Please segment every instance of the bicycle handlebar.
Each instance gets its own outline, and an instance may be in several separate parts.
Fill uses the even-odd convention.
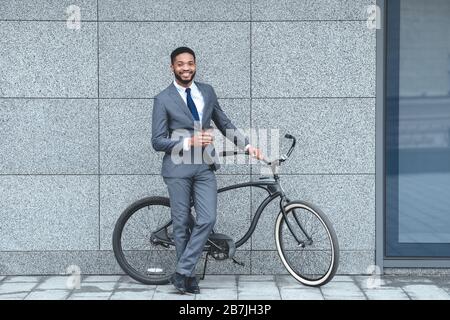
[[[296,144],[296,138],[293,136],[289,134],[285,134],[285,138],[287,138],[293,140],[292,143],[292,144],[286,156],[286,159],[290,156]]]
[[[262,161],[268,165],[271,165],[277,161],[279,163],[283,162],[289,158],[296,144],[296,138],[293,136],[289,134],[285,134],[285,138],[293,140],[291,145],[286,155],[284,155],[279,159],[278,159],[271,161],[265,158],[261,159]],[[249,151],[233,151],[229,150],[227,151],[221,151],[218,155],[222,157],[235,155],[242,154],[249,155]]]

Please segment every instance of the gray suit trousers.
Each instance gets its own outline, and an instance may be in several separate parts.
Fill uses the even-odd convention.
[[[196,164],[197,168],[190,176],[181,178],[175,177],[163,177],[164,181],[168,188],[169,193],[175,245],[176,245],[177,261],[176,272],[191,277],[195,276],[195,268],[202,254],[204,246],[212,230],[216,220],[217,204],[217,184],[214,171],[206,164]],[[193,197],[196,216],[196,221],[191,234],[189,231],[190,197]]]

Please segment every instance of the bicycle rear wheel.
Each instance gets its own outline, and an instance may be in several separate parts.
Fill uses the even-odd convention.
[[[284,265],[290,274],[298,281],[307,286],[320,286],[325,284],[331,280],[337,271],[339,259],[339,248],[337,238],[334,230],[331,224],[325,215],[319,209],[308,203],[303,201],[291,201],[285,207],[286,217],[292,230],[289,229],[284,216],[282,212],[279,213],[275,226],[275,238],[278,253]],[[294,232],[300,243],[293,237]]]
[[[156,285],[167,284],[171,275],[175,270],[177,257],[172,235],[172,225],[169,199],[164,197],[148,197],[135,202],[125,209],[117,221],[113,233],[113,248],[116,259],[124,272],[134,279],[145,284]],[[154,237],[156,231],[168,241],[162,242]]]

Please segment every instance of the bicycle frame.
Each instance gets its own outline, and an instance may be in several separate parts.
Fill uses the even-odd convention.
[[[291,201],[286,196],[282,187],[280,184],[278,175],[274,175],[273,179],[268,178],[265,182],[264,178],[259,181],[252,181],[228,186],[218,189],[218,194],[226,191],[248,187],[257,187],[266,190],[269,195],[261,202],[256,211],[249,228],[243,237],[236,242],[236,248],[238,248],[244,244],[251,236],[255,230],[258,222],[262,213],[269,203],[275,199],[280,197],[280,208],[285,218],[286,223],[288,227],[298,244],[304,246],[304,241],[299,240],[295,233],[292,231],[292,227],[286,216],[286,213],[284,209],[284,203]],[[311,241],[309,235],[305,231],[298,220],[294,211],[294,217],[298,225],[309,241]]]
[[[236,248],[242,246],[251,236],[255,230],[260,217],[263,211],[267,205],[275,199],[281,197],[282,199],[285,197],[284,192],[281,187],[277,180],[263,181],[251,181],[228,186],[218,189],[218,194],[227,191],[241,188],[250,187],[257,187],[266,190],[269,194],[261,203],[258,207],[252,220],[249,228],[245,234],[240,240],[236,241]]]

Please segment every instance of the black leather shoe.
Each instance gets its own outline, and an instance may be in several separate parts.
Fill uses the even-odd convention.
[[[187,277],[186,292],[195,294],[199,294],[200,293],[200,289],[198,283],[198,281],[196,277]]]
[[[185,276],[178,273],[174,273],[170,278],[169,280],[174,286],[178,291],[179,293],[183,294],[187,291],[186,284],[187,280]]]

